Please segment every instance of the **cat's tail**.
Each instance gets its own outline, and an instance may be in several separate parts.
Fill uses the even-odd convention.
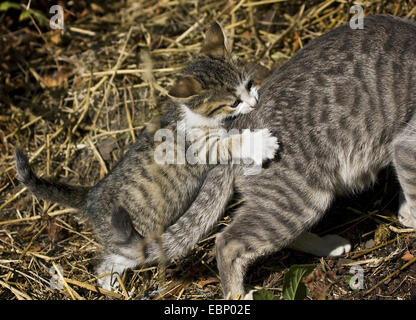
[[[197,197],[185,213],[173,224],[166,229],[162,235],[148,239],[142,240],[139,245],[139,249],[142,254],[140,263],[151,265],[156,264],[164,260],[167,261],[185,256],[189,253],[200,240],[212,230],[214,226],[224,213],[228,202],[231,198],[234,192],[234,171],[233,167],[226,165],[218,165],[209,172],[201,188]]]
[[[17,175],[18,180],[32,192],[36,196],[42,199],[58,203],[77,209],[82,209],[83,204],[85,204],[86,198],[90,187],[74,186],[61,183],[54,183],[38,177],[35,175],[30,166],[29,161],[25,153],[21,150],[17,149],[15,153],[15,159]]]

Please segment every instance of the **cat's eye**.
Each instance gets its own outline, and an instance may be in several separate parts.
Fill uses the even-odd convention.
[[[236,108],[241,102],[242,101],[238,99],[236,100],[235,101],[231,106],[231,108]]]
[[[249,80],[246,86],[246,87],[249,92],[252,87],[254,83],[254,81],[253,80]]]

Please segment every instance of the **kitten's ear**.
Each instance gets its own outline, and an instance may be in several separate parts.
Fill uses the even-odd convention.
[[[269,76],[270,76],[272,72],[267,68],[259,64],[252,62],[250,62],[246,64],[245,69],[247,73],[251,76],[256,85],[261,86]]]
[[[228,53],[226,45],[226,39],[225,34],[221,26],[216,22],[214,22],[206,33],[204,42],[201,51],[202,54],[207,54],[225,57]]]
[[[181,99],[188,98],[195,95],[199,94],[202,90],[202,88],[199,82],[194,78],[190,76],[186,76],[181,79],[175,83],[175,85],[169,90],[168,95],[172,98]]]

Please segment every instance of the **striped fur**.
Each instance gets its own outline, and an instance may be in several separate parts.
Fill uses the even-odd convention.
[[[99,274],[113,271],[121,273],[125,269],[145,262],[139,249],[143,238],[148,238],[162,229],[174,223],[183,212],[189,207],[196,196],[208,172],[215,165],[186,163],[160,164],[155,161],[155,152],[162,142],[154,139],[154,134],[158,129],[157,123],[142,132],[136,143],[132,145],[121,161],[114,167],[111,173],[92,187],[81,187],[55,183],[39,178],[32,172],[26,155],[20,150],[16,150],[16,167],[19,180],[36,196],[76,208],[92,221],[104,249],[102,262],[97,269]],[[203,157],[208,157],[209,145],[217,148],[220,161],[227,163],[231,160],[231,136],[223,135],[219,130],[224,119],[251,111],[257,101],[257,96],[252,100],[250,94],[251,75],[235,62],[221,56],[201,54],[192,61],[181,73],[175,85],[170,92],[172,98],[169,107],[170,113],[160,120],[160,126],[173,133],[175,154],[190,147],[190,142],[176,140],[176,133],[188,134],[192,129],[198,129],[203,133],[198,136],[200,147],[210,140]],[[262,142],[269,148],[262,159],[272,158],[277,147],[276,140],[267,129],[261,131]],[[100,284],[107,288],[110,288],[109,277],[103,277]],[[218,31],[218,24],[211,27]],[[243,86],[245,95],[240,91]],[[198,123],[193,122],[198,117]],[[211,40],[207,37],[206,43]]]
[[[281,145],[278,157],[258,175],[244,176],[240,167],[232,167],[231,183],[217,179],[229,169],[217,166],[212,183],[205,181],[204,186],[215,185],[222,188],[222,193],[215,189],[215,193],[224,196],[220,203],[226,203],[235,188],[245,200],[232,217],[232,223],[217,236],[216,243],[217,262],[225,297],[245,293],[243,278],[247,266],[259,256],[274,252],[288,245],[317,222],[324,214],[337,194],[358,192],[374,183],[380,169],[390,164],[395,167],[403,192],[400,216],[402,221],[412,227],[416,227],[416,23],[393,17],[371,16],[364,19],[364,29],[350,29],[348,24],[335,29],[311,42],[297,53],[285,64],[275,71],[260,89],[258,105],[254,111],[229,122],[229,127],[241,129],[258,127],[267,128],[276,133]],[[197,233],[206,231],[194,222],[199,220],[192,207],[205,208],[199,215],[218,218],[222,213],[223,208],[211,208],[208,200],[213,188],[203,188],[197,197],[208,204],[196,203],[177,221],[187,221],[188,228],[181,230],[178,225],[171,225],[162,237],[166,243],[172,243],[175,239],[186,238],[193,243]]]

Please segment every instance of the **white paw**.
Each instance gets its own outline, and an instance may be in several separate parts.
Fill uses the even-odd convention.
[[[400,222],[402,224],[407,227],[414,228],[416,228],[416,222],[414,216],[412,215],[412,211],[409,206],[407,202],[406,201],[401,204],[398,214],[398,219]]]
[[[119,292],[119,284],[117,280],[109,275],[101,278],[97,280],[98,285],[103,289],[108,291]]]
[[[137,265],[137,261],[123,256],[118,254],[107,254],[103,259],[96,269],[96,274],[98,275],[109,274],[98,279],[99,286],[108,291],[120,292],[119,287],[121,286],[117,280],[117,275],[121,276],[126,269],[131,268]]]
[[[275,154],[279,147],[277,138],[273,136],[272,136],[271,132],[267,129],[263,129],[261,130],[262,134],[262,159],[264,160],[269,159],[273,159],[275,155]]]
[[[274,158],[275,153],[279,146],[278,143],[277,138],[272,136],[271,132],[267,129],[262,129],[254,132],[247,130],[243,133],[242,152],[242,158],[247,159],[253,160],[255,165],[261,166],[263,160],[272,159]]]
[[[254,289],[252,290],[251,290],[244,296],[242,300],[253,300],[253,293],[258,291]]]
[[[322,244],[323,248],[322,247],[323,255],[325,256],[329,256],[333,257],[340,256],[346,253],[351,251],[351,246],[350,242],[346,239],[342,237],[337,235],[330,234],[325,236],[321,238],[323,242]]]

